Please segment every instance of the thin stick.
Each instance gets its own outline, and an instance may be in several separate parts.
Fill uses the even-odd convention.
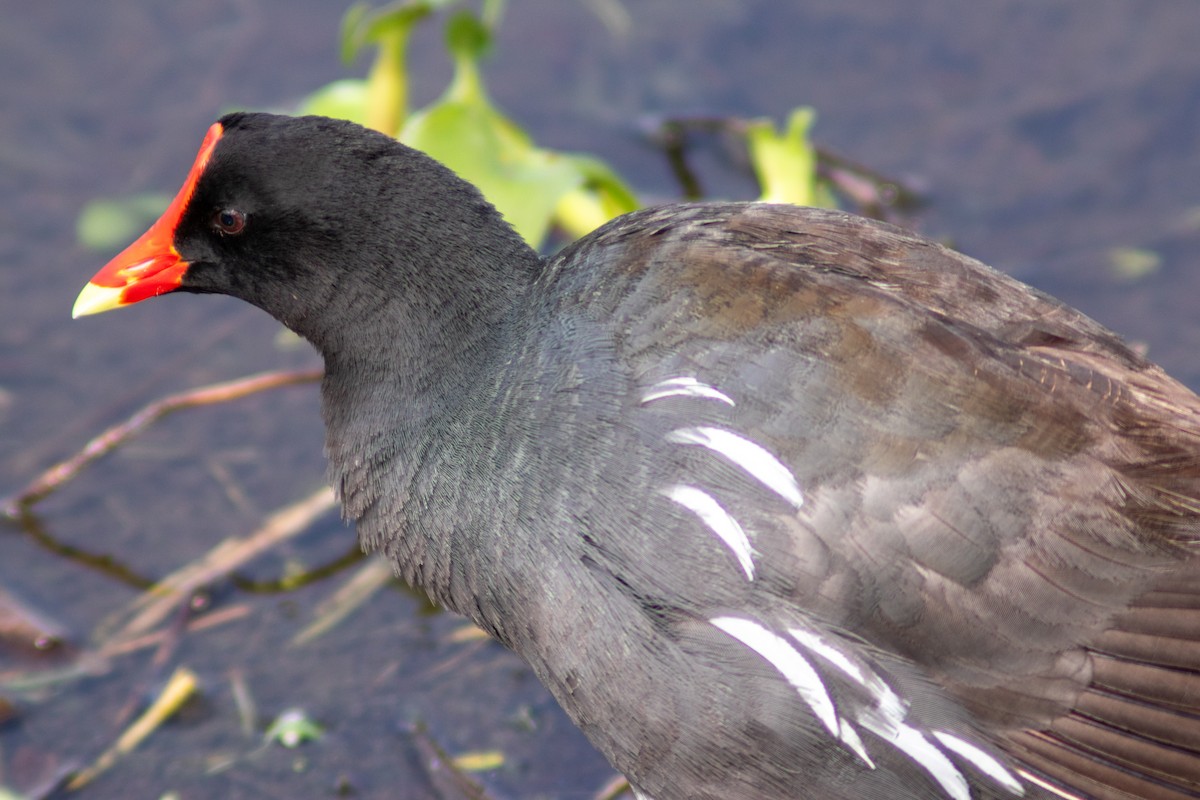
[[[0,693],[24,693],[38,691],[88,678],[98,677],[111,672],[113,659],[143,649],[160,646],[164,639],[173,633],[169,630],[159,630],[135,638],[131,638],[105,646],[98,650],[84,652],[73,662],[60,669],[50,670],[42,668],[30,673],[0,672]],[[187,621],[185,628],[187,633],[200,632],[247,617],[253,611],[248,605],[239,605],[211,612]]]
[[[185,667],[178,667],[161,694],[147,710],[89,767],[76,774],[66,785],[67,791],[75,791],[87,785],[98,776],[113,766],[119,758],[131,752],[148,736],[179,709],[198,688],[198,680],[195,674]]]
[[[112,658],[142,649],[160,646],[165,637],[170,636],[170,631],[160,630],[133,638],[128,638],[105,645],[98,652],[98,656],[105,659]],[[190,633],[199,632],[249,616],[252,610],[248,605],[237,605],[207,613],[190,620],[185,624],[185,632]]]
[[[164,578],[137,598],[119,617],[125,620],[114,633],[101,633],[98,637],[106,647],[116,647],[128,639],[145,634],[162,621],[194,591],[223,577],[279,543],[302,533],[315,518],[337,505],[333,493],[329,488],[323,487],[308,496],[273,513],[256,532],[246,537],[232,537],[222,541],[205,555]],[[102,627],[113,629],[111,623]]]
[[[12,519],[18,519],[30,507],[58,489],[93,462],[109,453],[165,416],[181,409],[226,402],[271,389],[319,381],[323,371],[313,370],[270,372],[202,387],[162,398],[147,405],[123,422],[115,425],[93,439],[79,452],[45,471],[23,489],[3,502],[3,514]]]
[[[306,644],[323,635],[361,606],[382,588],[394,581],[394,570],[386,559],[376,558],[369,561],[332,595],[320,603],[314,613],[315,619],[291,639],[290,645],[294,646]]]

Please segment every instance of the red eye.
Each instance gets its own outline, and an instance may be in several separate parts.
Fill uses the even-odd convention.
[[[223,235],[238,235],[244,231],[246,224],[246,215],[237,209],[227,208],[218,210],[214,215],[212,222],[213,228]]]

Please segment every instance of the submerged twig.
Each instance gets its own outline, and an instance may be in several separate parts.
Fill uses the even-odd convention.
[[[173,619],[163,630],[158,642],[147,673],[137,682],[127,701],[115,714],[115,726],[122,726],[133,716],[142,704],[142,698],[150,693],[150,687],[161,683],[165,672],[171,664],[181,644],[192,610],[190,603],[180,605]]]
[[[249,578],[240,574],[230,574],[230,583],[238,589],[249,593],[262,594],[274,594],[292,592],[307,585],[321,581],[350,567],[368,557],[356,542],[341,556],[315,567],[296,572],[289,572],[278,578],[267,579]]]
[[[325,633],[363,604],[380,589],[394,580],[394,572],[390,563],[386,559],[377,558],[371,560],[361,568],[342,586],[332,595],[320,603],[315,611],[315,619],[292,638],[291,645],[302,645],[314,640]]]
[[[0,672],[0,691],[16,695],[40,692],[48,688],[106,674],[110,669],[109,662],[97,654],[89,651],[83,653],[73,661],[60,668],[41,669],[31,672]]]
[[[322,374],[321,369],[264,373],[174,394],[150,403],[123,422],[115,425],[93,439],[79,452],[45,471],[19,492],[3,501],[2,508],[4,515],[12,519],[19,519],[27,509],[61,487],[94,461],[106,455],[163,417],[181,409],[226,402],[271,389],[318,381]]]
[[[179,667],[175,671],[160,695],[142,715],[89,767],[76,774],[65,787],[72,792],[82,788],[116,763],[119,758],[135,749],[147,736],[159,727],[189,699],[199,684],[194,673],[184,667]]]
[[[631,789],[627,779],[620,775],[615,775],[602,787],[593,796],[594,800],[618,800],[622,798],[630,796]]]
[[[242,732],[248,737],[253,736],[258,729],[259,723],[257,705],[252,694],[243,669],[235,667],[230,669],[228,676],[231,693],[237,711]]]
[[[818,176],[856,206],[862,214],[883,220],[893,219],[895,212],[911,211],[922,203],[919,192],[900,181],[824,147],[814,144]],[[706,134],[733,138],[740,142],[745,138],[748,120],[737,117],[698,115],[649,119],[645,124],[652,142],[661,148],[676,179],[683,199],[691,201],[702,199],[706,195],[699,176],[689,160],[695,134]],[[740,163],[736,167],[751,173],[750,163]]]
[[[301,533],[319,516],[335,506],[333,491],[325,486],[305,498],[274,513],[255,533],[243,538],[236,537],[224,540],[202,557],[171,574],[141,595],[122,615],[126,620],[115,632],[103,637],[106,641],[105,647],[112,647],[127,639],[142,635],[158,624],[195,591],[224,577],[277,544]]]
[[[36,543],[56,555],[108,576],[138,590],[144,590],[153,585],[154,581],[130,568],[111,555],[93,551],[60,541],[49,533],[38,518],[32,513],[26,510],[21,513],[17,522],[22,532]]]
[[[69,663],[59,668],[41,668],[31,672],[0,672],[0,691],[19,694],[42,691],[46,689],[109,673],[112,668],[112,660],[120,656],[149,648],[159,648],[167,638],[175,635],[171,629],[161,629],[148,634],[111,643],[97,650],[83,651]],[[203,631],[244,618],[251,613],[250,606],[238,605],[207,613],[188,620],[183,629],[189,634]]]
[[[100,658],[107,659],[152,647],[159,648],[164,640],[174,634],[170,629],[161,629],[156,631],[139,636],[112,641],[101,648],[97,653]],[[251,606],[242,604],[209,612],[201,616],[188,620],[183,630],[188,634],[200,632],[247,617],[251,612]]]
[[[68,637],[65,627],[59,622],[51,618],[44,612],[19,599],[4,588],[0,586],[0,642],[42,652],[56,649],[67,641]]]
[[[424,725],[419,722],[410,727],[408,732],[419,757],[419,762],[423,769],[426,777],[440,800],[490,800],[490,796],[482,784],[465,773],[429,734]]]

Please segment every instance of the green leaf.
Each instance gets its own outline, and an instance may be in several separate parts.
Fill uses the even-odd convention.
[[[349,64],[358,56],[362,48],[370,44],[376,44],[383,38],[398,33],[411,33],[416,23],[433,12],[457,4],[463,0],[404,0],[372,12],[368,2],[355,2],[343,16],[339,40],[340,55],[344,63]]]
[[[452,5],[460,0],[411,0],[386,7],[372,14],[364,4],[354,4],[343,18],[340,48],[343,60],[349,62],[369,43],[377,46],[377,54],[365,82],[366,96],[362,116],[354,120],[389,135],[396,135],[408,115],[408,77],[406,61],[408,42],[418,23],[435,10]]]
[[[370,6],[365,2],[356,2],[348,8],[341,21],[339,41],[339,51],[342,62],[347,65],[351,64],[357,56],[360,49],[365,43],[364,39],[365,25]]]
[[[147,228],[163,213],[171,198],[161,193],[145,193],[123,198],[94,200],[85,205],[77,218],[76,229],[77,239],[82,246],[97,251],[112,251],[126,245]]]
[[[446,48],[457,58],[465,58],[477,63],[486,53],[491,43],[491,33],[487,26],[471,12],[463,10],[453,15],[447,23],[446,32]]]
[[[462,754],[454,757],[452,761],[455,767],[465,772],[479,772],[496,770],[505,765],[505,757],[503,752],[498,750],[488,750],[486,751],[476,751]]]
[[[529,135],[492,105],[479,72],[478,61],[488,49],[491,39],[488,27],[468,11],[453,15],[447,26],[447,45],[455,57],[455,76],[442,98],[410,117],[400,133],[400,140],[431,155],[477,186],[532,246],[539,247],[556,217],[574,235],[583,235],[615,214],[636,208],[636,199],[613,172],[596,159],[559,153],[536,147]]]
[[[483,0],[481,12],[481,18],[483,23],[490,31],[494,31],[498,26],[503,16],[506,3],[506,0]]]
[[[454,102],[443,102],[413,116],[402,132],[401,140],[429,154],[478,187],[527,241],[536,247],[544,240],[556,205],[565,193],[583,184],[583,177],[567,158],[536,149],[522,133],[487,105]]]
[[[329,84],[316,91],[303,100],[296,111],[301,114],[312,114],[348,120],[360,124],[366,124],[368,101],[368,88],[365,80],[355,79],[343,79]]]
[[[576,238],[585,235],[614,217],[636,210],[640,205],[633,193],[613,170],[597,158],[581,154],[564,155],[583,178],[584,184],[561,197],[555,209],[554,222]]]
[[[285,711],[271,724],[264,735],[264,740],[268,742],[277,742],[286,748],[293,749],[306,742],[319,740],[324,735],[324,730],[320,725],[309,718],[303,710],[293,708]]]
[[[447,8],[462,0],[410,0],[373,12],[364,4],[353,5],[344,17],[341,40],[343,58],[352,59],[369,43],[379,47],[367,79],[336,81],[307,97],[299,111],[348,119],[394,136],[434,157],[477,186],[529,243],[536,247],[543,242],[551,225],[557,223],[574,236],[581,236],[612,217],[639,207],[634,195],[611,169],[593,157],[560,153],[536,147],[528,134],[491,104],[478,67],[492,42],[491,30],[503,12],[503,0],[488,0],[483,7],[483,19],[466,9],[452,15],[446,22],[445,42],[455,61],[454,77],[440,99],[409,117],[407,107],[408,78],[405,59],[408,42],[417,24],[435,10]]]
[[[1154,273],[1161,267],[1162,259],[1161,255],[1155,251],[1149,249],[1132,247],[1114,247],[1109,252],[1109,258],[1113,273],[1119,278],[1126,281],[1136,281]]]
[[[802,107],[792,111],[784,133],[777,134],[772,122],[766,119],[754,120],[748,124],[746,135],[751,159],[762,190],[761,200],[765,202],[793,203],[799,205],[833,205],[831,195],[818,182],[816,153],[808,139],[808,131],[815,119],[814,109]]]

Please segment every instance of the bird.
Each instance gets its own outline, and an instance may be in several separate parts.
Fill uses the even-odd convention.
[[[347,121],[236,112],[211,125],[184,184],[159,221],[90,279],[73,307],[77,318],[169,293],[218,293],[249,301],[310,342],[323,357],[322,408],[330,481],[365,550],[383,553],[402,577],[517,652],[641,800],[1171,799],[1200,797],[1200,399],[1095,320],[967,256],[897,227],[834,210],[748,202],[675,203],[625,214],[548,257],[537,254],[471,184],[419,151]]]

